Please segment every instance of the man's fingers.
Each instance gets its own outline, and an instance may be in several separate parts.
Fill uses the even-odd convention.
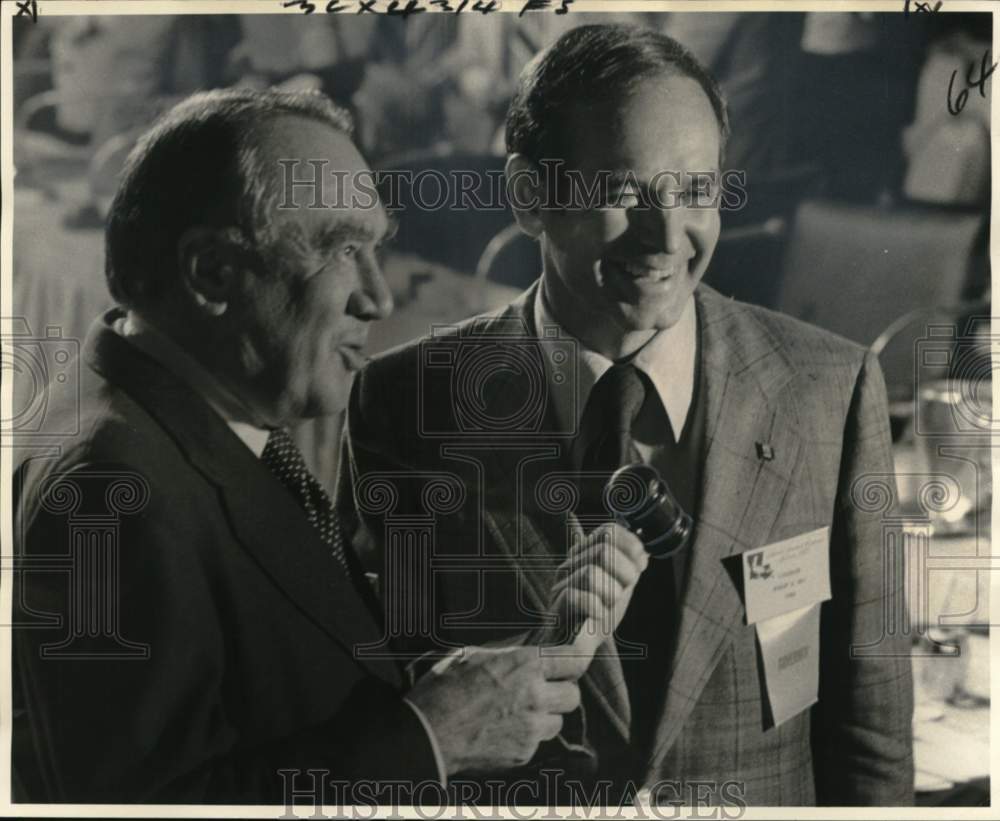
[[[554,738],[560,733],[563,725],[562,715],[550,712],[536,714],[536,732],[538,739],[542,741]]]
[[[607,634],[597,628],[597,624],[591,619],[587,619],[579,629],[570,647],[572,655],[582,660],[586,659],[589,665],[598,649],[608,638]]]
[[[624,554],[630,561],[641,569],[644,569],[649,557],[641,540],[633,533],[621,524],[615,523],[610,526],[610,538],[616,552]]]
[[[478,664],[484,667],[491,677],[499,680],[509,675],[519,668],[527,665],[538,664],[538,657],[537,648],[518,646],[497,648],[477,648],[466,657],[468,663]]]
[[[597,566],[590,566],[577,571],[571,580],[571,585],[567,591],[572,607],[573,597],[582,594],[592,594],[598,596],[605,607],[611,608],[624,591],[624,587],[609,573]]]
[[[580,704],[580,696],[579,689],[575,682],[567,681],[547,681],[544,686],[542,693],[542,702],[540,706],[541,711],[561,714],[568,713],[578,708]]]
[[[649,558],[640,540],[632,533],[620,525],[614,524],[606,524],[595,530],[579,548],[571,551],[559,569],[558,579],[564,579],[580,568],[595,565],[600,566],[612,574],[625,586],[632,584],[647,565]]]
[[[592,592],[575,588],[571,588],[565,593],[568,616],[576,622],[581,622],[587,618],[593,619],[600,628],[611,622],[611,611],[607,608],[599,595]],[[575,623],[569,628],[575,630]]]
[[[647,558],[637,563],[631,557],[609,547],[599,553],[596,561],[601,568],[610,575],[623,587],[628,587],[636,582],[646,566]],[[643,550],[643,557],[647,556]]]
[[[557,681],[561,680],[574,681],[584,673],[592,660],[593,652],[586,644],[578,645],[575,639],[573,643],[546,647],[541,649],[543,670],[546,679],[550,681]]]

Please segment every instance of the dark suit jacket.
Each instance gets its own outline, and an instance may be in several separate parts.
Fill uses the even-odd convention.
[[[665,682],[652,755],[638,755],[629,745],[630,706],[619,660],[612,642],[585,675],[583,692],[589,739],[599,758],[599,776],[649,785],[661,780],[708,781],[714,803],[741,796],[752,805],[839,804],[846,805],[907,804],[912,801],[911,684],[908,638],[885,627],[883,608],[901,603],[901,576],[885,576],[883,511],[870,491],[893,481],[886,399],[878,362],[859,346],[781,315],[728,300],[703,285],[696,294],[706,392],[703,480],[671,676]],[[386,354],[369,365],[356,384],[347,418],[354,495],[378,546],[369,560],[395,579],[405,545],[394,532],[416,513],[434,515],[434,583],[425,585],[430,609],[437,612],[435,643],[509,635],[538,623],[567,541],[566,511],[574,504],[573,478],[565,462],[572,431],[559,430],[546,398],[575,378],[572,363],[538,342],[532,316],[537,284],[507,309]],[[769,724],[754,629],[746,624],[736,555],[744,551],[829,525],[832,599],[821,606],[819,703],[775,728]],[[462,485],[461,499],[443,505],[430,486]],[[543,356],[550,357],[563,377],[559,387],[544,384]],[[680,786],[681,800],[694,801],[694,788]],[[503,558],[519,569],[503,571]],[[678,800],[673,788],[661,800]]]
[[[438,779],[432,749],[420,721],[399,696],[404,682],[395,661],[356,659],[354,646],[378,641],[382,632],[373,611],[331,557],[291,495],[200,397],[101,323],[87,341],[79,407],[48,408],[51,415],[79,414],[79,434],[63,440],[57,454],[27,458],[15,475],[14,506],[19,571],[15,584],[14,676],[17,713],[13,768],[26,793],[20,800],[87,802],[284,803],[287,769],[301,770],[293,785],[308,792],[312,782],[305,769],[328,771],[319,780]],[[73,430],[71,421],[52,430]]]

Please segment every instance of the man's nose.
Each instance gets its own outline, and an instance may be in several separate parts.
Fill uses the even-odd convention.
[[[676,205],[658,206],[653,202],[646,208],[635,211],[639,236],[644,244],[660,252],[671,254],[678,254],[683,250],[686,230],[685,208]]]
[[[391,291],[378,263],[373,259],[360,265],[358,286],[351,295],[348,302],[347,311],[351,315],[364,320],[379,320],[387,318],[392,312],[394,305]]]

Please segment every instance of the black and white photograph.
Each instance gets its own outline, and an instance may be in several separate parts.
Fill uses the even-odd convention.
[[[990,818],[991,808],[991,620],[994,415],[991,307],[992,127],[997,7],[975,0],[784,3],[628,0],[3,0],[0,16],[0,809],[3,817],[696,818],[858,818]]]

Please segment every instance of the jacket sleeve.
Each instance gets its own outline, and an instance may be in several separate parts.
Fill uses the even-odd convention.
[[[107,561],[91,551],[91,559],[71,573],[44,571],[44,562],[88,547],[71,541],[66,515],[43,509],[36,498],[15,499],[23,527],[20,551],[26,569],[15,577],[15,616],[22,624],[13,630],[15,712],[14,767],[26,801],[285,804],[291,790],[327,789],[332,781],[439,780],[433,750],[419,718],[391,685],[360,673],[345,651],[344,668],[353,683],[331,683],[330,707],[314,726],[289,725],[287,734],[249,739],[234,719],[233,709],[282,711],[283,704],[253,703],[256,682],[235,680],[228,658],[235,652],[224,591],[224,560],[206,532],[190,527],[190,511],[170,510],[179,497],[167,488],[150,486],[148,507],[137,514],[120,516],[117,559]],[[110,583],[119,586],[113,620],[89,636],[79,609],[106,605]],[[81,496],[77,511],[96,511],[102,506],[114,480],[77,482]],[[70,654],[52,654],[53,646],[76,632]],[[122,473],[122,465],[89,465],[85,472]],[[35,627],[47,614],[58,619],[55,627]],[[315,783],[307,770],[319,770]]]
[[[419,493],[409,474],[436,468],[418,447],[414,418],[404,418],[409,414],[417,414],[417,391],[400,387],[416,382],[412,371],[420,365],[412,349],[406,359],[393,361],[396,370],[389,369],[389,361],[377,362],[362,371],[353,388],[347,416],[338,481],[338,508],[364,510],[357,496],[358,482],[367,475],[377,472],[391,478],[398,509],[411,513],[420,509]],[[542,744],[530,766],[536,772],[546,766],[560,767],[571,773],[591,773],[595,760],[595,754],[588,740],[585,710],[582,706],[564,717],[563,730],[556,739]],[[359,514],[354,542],[363,564],[384,578],[388,547],[379,536],[383,524],[378,518]],[[414,681],[440,657],[441,648],[427,641],[401,635],[397,645],[411,652],[435,652],[417,660],[409,669]],[[474,545],[479,534],[468,520],[455,516],[436,531],[439,539],[464,539]],[[433,601],[425,602],[425,610],[436,623],[448,611],[447,592],[435,584]],[[527,645],[537,641],[538,631],[528,631],[491,639],[488,644]],[[419,579],[410,577],[405,583],[413,592],[422,589]],[[405,378],[398,378],[401,362],[407,366]],[[513,772],[506,776],[515,781],[522,773]],[[478,643],[474,632],[465,634]],[[512,609],[518,605],[512,601],[506,604]],[[409,566],[410,571],[426,571]]]
[[[832,600],[824,605],[821,624],[821,645],[824,649],[820,678],[820,699],[813,713],[813,750],[818,804],[825,805],[909,805],[913,803],[912,715],[913,709],[910,637],[899,630],[899,622],[888,614],[903,612],[903,566],[889,555],[900,548],[883,534],[886,494],[877,493],[879,485],[894,480],[885,385],[876,357],[868,353],[860,370],[845,425],[841,465],[831,537],[831,570]]]

